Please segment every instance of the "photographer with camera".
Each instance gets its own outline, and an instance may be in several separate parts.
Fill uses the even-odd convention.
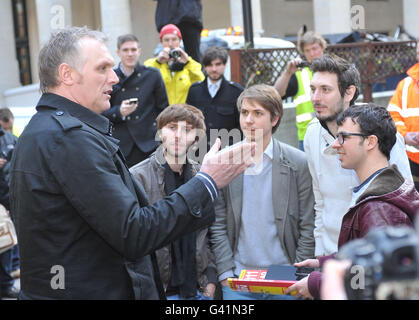
[[[301,37],[302,29],[299,33],[298,50],[304,55],[307,60],[303,60],[299,57],[289,62],[285,70],[275,83],[275,87],[283,99],[293,96],[293,101],[296,105],[296,124],[298,132],[299,148],[304,152],[304,147],[303,143],[308,124],[315,116],[315,111],[311,101],[310,83],[313,74],[310,68],[311,62],[315,59],[321,58],[326,48],[326,42],[321,35],[311,31],[306,32]]]
[[[336,138],[332,146],[338,153],[342,168],[355,170],[361,184],[353,189],[352,201],[349,210],[343,217],[339,237],[338,248],[355,239],[363,238],[369,231],[377,227],[403,225],[412,226],[419,207],[419,195],[411,181],[405,179],[399,171],[396,165],[389,165],[390,152],[396,141],[396,126],[389,113],[386,109],[370,103],[366,105],[357,105],[350,107],[340,114],[337,119],[338,130]],[[320,297],[321,273],[313,271],[309,276],[301,280],[296,284],[287,289],[287,294],[297,289],[298,295],[307,298]],[[298,267],[321,267],[325,261],[335,256],[331,255],[314,259],[310,259],[294,265]]]
[[[185,103],[190,86],[197,81],[203,81],[205,77],[201,69],[202,69],[201,64],[192,59],[180,46],[182,35],[178,27],[172,24],[168,24],[161,29],[159,37],[163,48],[156,58],[151,58],[145,61],[144,65],[151,67],[157,68],[160,72],[163,78],[165,84],[169,102],[169,105]]]

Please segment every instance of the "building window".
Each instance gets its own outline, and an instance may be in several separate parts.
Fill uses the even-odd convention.
[[[26,0],[12,0],[13,16],[14,26],[14,30],[16,49],[16,53],[19,66],[20,81],[22,85],[27,85],[32,83],[31,69],[30,60],[29,41],[27,23]]]

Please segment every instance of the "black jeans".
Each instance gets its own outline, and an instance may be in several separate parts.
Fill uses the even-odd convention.
[[[187,54],[191,56],[194,60],[200,63],[201,56],[200,53],[200,36],[202,28],[193,23],[187,22],[182,22],[177,25],[181,32],[183,40],[184,48]]]
[[[0,254],[0,295],[3,290],[4,292],[8,289],[13,286],[15,280],[11,277],[10,273],[12,272],[12,249],[10,249]]]

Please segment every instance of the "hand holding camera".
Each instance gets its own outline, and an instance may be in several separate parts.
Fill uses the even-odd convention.
[[[188,60],[189,57],[185,51],[181,48],[180,47],[172,49],[168,47],[164,47],[159,53],[157,57],[157,61],[162,64],[171,61],[179,62],[185,64]]]
[[[187,63],[189,57],[187,53],[181,48],[179,47],[180,48],[175,48],[170,50],[169,55],[170,58],[177,62],[185,64]]]
[[[130,98],[132,99],[127,99],[122,101],[121,105],[120,110],[121,115],[125,117],[126,116],[130,115],[131,113],[135,111],[138,105],[138,98]]]
[[[290,75],[294,74],[296,71],[306,66],[308,66],[308,62],[303,60],[302,59],[297,57],[293,60],[290,61],[287,66],[286,72]]]

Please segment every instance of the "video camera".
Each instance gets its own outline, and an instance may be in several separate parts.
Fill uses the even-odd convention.
[[[368,233],[365,238],[352,241],[342,247],[336,257],[340,260],[352,260],[352,266],[346,274],[344,280],[346,292],[349,300],[415,300],[419,298],[419,237],[413,229],[406,226],[401,226],[397,227],[388,227],[375,229]]]

